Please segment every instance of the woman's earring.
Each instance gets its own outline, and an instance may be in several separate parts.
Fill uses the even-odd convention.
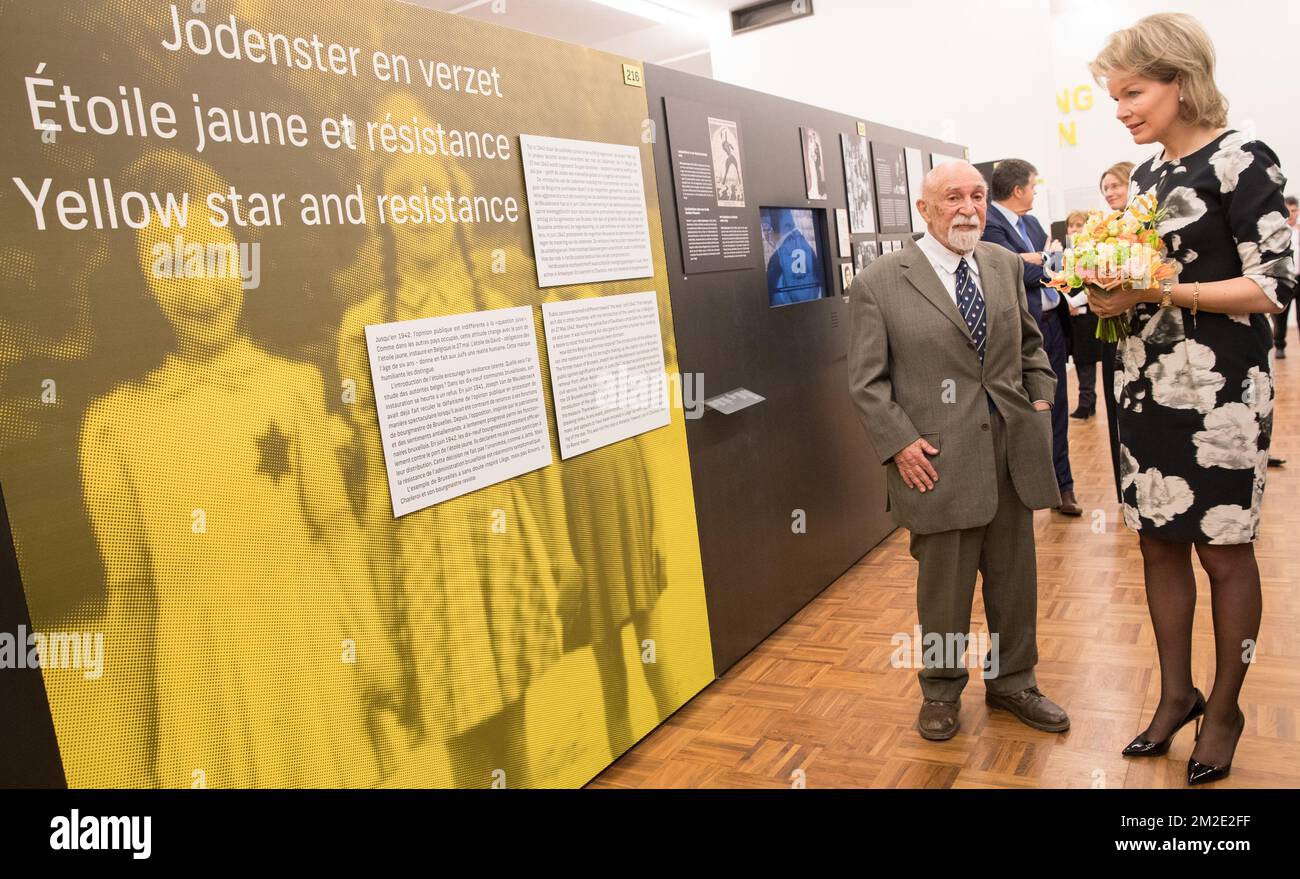
[[[1183,102],[1184,101],[1184,97],[1185,96],[1181,95],[1179,97],[1179,102]]]

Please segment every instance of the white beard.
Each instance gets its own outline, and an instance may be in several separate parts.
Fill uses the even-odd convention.
[[[949,228],[949,243],[953,249],[965,253],[973,251],[981,236],[981,229],[977,226],[965,226],[955,225]]]

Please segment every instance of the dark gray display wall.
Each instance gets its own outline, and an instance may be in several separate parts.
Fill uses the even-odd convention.
[[[874,457],[847,391],[848,306],[843,302],[834,210],[848,207],[839,134],[857,135],[858,118],[648,64],[644,77],[656,136],[654,153],[680,371],[701,374],[707,398],[743,386],[767,399],[728,416],[712,410],[686,423],[715,668],[721,674],[893,531],[885,505],[884,470]],[[747,205],[824,208],[827,215],[827,298],[770,309],[760,240],[752,268],[684,275],[664,97],[686,99],[731,110],[739,124]],[[817,128],[822,138],[828,196],[824,202],[807,200],[799,127]],[[931,152],[962,156],[963,147],[866,122],[866,139],[921,149],[926,170]],[[796,511],[803,511],[807,531],[795,532]],[[859,235],[854,240],[875,240],[881,236]]]

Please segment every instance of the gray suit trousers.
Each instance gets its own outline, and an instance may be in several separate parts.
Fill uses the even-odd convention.
[[[962,637],[970,633],[971,610],[977,571],[983,575],[983,594],[989,633],[989,652],[974,660],[953,655],[954,651],[925,651],[919,678],[924,697],[952,702],[959,697],[969,678],[968,666],[982,662],[987,691],[1006,695],[1035,685],[1037,593],[1036,563],[1032,512],[1021,500],[1011,480],[1008,464],[1006,423],[1000,413],[991,413],[997,476],[998,502],[994,518],[984,526],[911,536],[910,553],[918,562],[917,605],[924,646],[937,636],[946,644],[963,644]],[[973,653],[977,640],[969,641]]]

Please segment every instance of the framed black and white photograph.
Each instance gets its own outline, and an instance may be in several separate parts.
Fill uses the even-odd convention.
[[[913,231],[923,231],[926,227],[926,223],[916,206],[916,202],[921,198],[924,174],[922,150],[912,147],[905,147],[905,154],[907,185],[909,197],[909,205]]]
[[[864,269],[879,256],[877,241],[859,241],[854,243],[854,265],[856,270],[860,271]]]
[[[869,145],[865,137],[841,133],[841,137],[851,233],[858,234],[876,232]]]
[[[807,127],[800,128],[807,197],[811,200],[825,200],[827,196],[824,155],[820,135],[815,129]]]
[[[835,209],[835,215],[839,254],[840,258],[849,258],[852,254],[852,246],[850,234],[849,212],[845,209]]]
[[[745,194],[741,160],[740,141],[737,122],[709,117],[709,134],[717,204],[723,207],[745,207]]]

